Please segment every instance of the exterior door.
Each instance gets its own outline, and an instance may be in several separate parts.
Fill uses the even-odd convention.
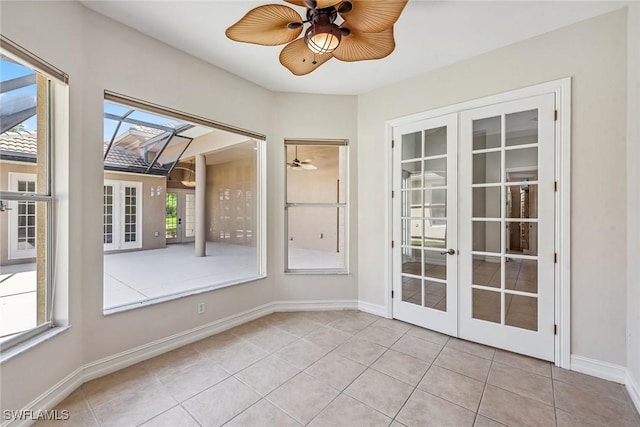
[[[395,272],[393,282],[393,310],[395,318],[452,335],[457,333],[457,181],[457,128],[456,113],[395,128],[393,153],[394,169],[393,183],[394,193],[393,205],[394,217],[394,236],[393,263]]]
[[[459,337],[547,360],[554,361],[554,235],[555,213],[554,170],[554,94],[548,94],[471,110],[460,113],[459,224],[460,271],[459,282]]]
[[[185,190],[173,189],[166,192],[165,228],[166,244],[194,242],[195,238],[195,192],[191,190]]]

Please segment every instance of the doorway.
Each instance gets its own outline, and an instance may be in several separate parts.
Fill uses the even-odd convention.
[[[393,317],[450,335],[550,361],[555,359],[555,275],[556,243],[555,172],[555,96],[551,93],[456,112],[393,127],[393,193],[393,224],[393,258]]]
[[[165,222],[166,244],[187,243],[195,241],[195,190],[169,189],[166,193]]]

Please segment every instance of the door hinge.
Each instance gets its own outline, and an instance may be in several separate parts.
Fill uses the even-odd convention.
[[[395,145],[395,141],[393,139],[391,142],[391,148],[393,149]]]
[[[391,246],[393,249],[394,247],[394,242],[392,239]]]
[[[394,296],[394,292],[392,289],[391,293],[391,297],[393,300]]]
[[[557,329],[557,324],[554,324],[554,335],[557,335],[557,331],[558,327]]]
[[[391,196],[393,199],[395,197],[395,193],[392,189]]]
[[[554,263],[557,263],[558,262],[558,258],[557,253],[554,253]]]
[[[558,119],[558,110],[554,110],[554,121],[557,121]]]
[[[554,181],[554,192],[557,192],[558,190],[558,182],[556,181]]]

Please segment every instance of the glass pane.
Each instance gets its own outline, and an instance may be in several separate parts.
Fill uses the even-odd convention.
[[[402,210],[401,217],[422,216],[422,198],[423,190],[401,190],[402,204]]]
[[[2,256],[7,257],[12,261],[12,265],[3,265],[0,272],[0,279],[2,294],[0,313],[0,342],[7,336],[33,328],[44,322],[43,314],[45,310],[47,273],[46,269],[47,255],[47,207],[45,202],[21,201],[2,201],[6,209],[2,213],[5,224],[13,231],[1,234],[6,243],[4,247],[8,252]],[[18,205],[33,206],[32,210],[26,209],[19,213]],[[24,221],[17,222],[19,217],[23,217]],[[39,321],[38,312],[42,313]]]
[[[44,114],[47,108],[46,93],[40,98],[42,102],[38,106],[38,79],[42,83],[42,87],[46,86],[46,78],[31,68],[15,62],[0,55],[0,83],[2,87],[2,93],[0,97],[0,159],[5,177],[2,181],[0,191],[12,191],[34,193],[47,193],[45,185],[46,180],[47,151],[46,128],[37,129],[38,112]],[[27,180],[20,179],[18,183],[10,176],[15,173],[22,176],[27,175],[32,176]],[[5,179],[8,171],[9,179]],[[37,167],[41,165],[46,167]]]
[[[429,248],[445,248],[446,244],[446,228],[447,230],[446,220],[438,219],[433,219],[431,218],[424,221],[424,233],[423,246]]]
[[[473,217],[482,218],[500,218],[501,214],[500,210],[501,200],[501,188],[497,186],[495,187],[478,187],[472,189]]]
[[[424,283],[425,301],[423,306],[441,311],[446,311],[446,285],[447,284],[433,281],[425,280]]]
[[[345,209],[341,207],[291,207],[287,208],[288,216],[288,269],[342,269],[346,267],[345,241]]]
[[[538,148],[527,148],[523,149],[506,150],[505,153],[506,158],[505,161],[507,172],[511,169],[518,169],[519,171],[526,170],[532,172],[538,170]]]
[[[402,301],[418,305],[422,305],[422,301],[421,284],[422,280],[410,277],[402,276]]]
[[[422,263],[421,254],[421,249],[402,248],[402,274],[408,274],[418,276],[422,276],[421,261]]]
[[[538,291],[538,264],[537,260],[507,258],[507,261],[505,265],[505,285],[506,289],[515,290],[524,292],[537,293]]]
[[[538,195],[538,185],[534,184],[529,185],[525,183],[515,186],[507,186],[507,201],[506,218],[538,218],[538,211],[537,207]]]
[[[489,153],[479,153],[473,154],[473,184],[498,183],[501,181],[501,152],[491,152]]]
[[[424,132],[425,138],[424,157],[428,157],[442,155],[447,155],[447,136],[446,127],[440,127],[440,128],[425,130]]]
[[[487,257],[474,256],[472,276],[472,284],[476,285],[499,288],[501,287],[501,262],[500,257],[487,256]]]
[[[401,246],[421,246],[422,235],[422,231],[423,219],[408,219],[406,220],[402,220],[402,239]]]
[[[407,189],[422,188],[423,184],[422,177],[422,161],[411,162],[404,163],[400,166],[402,166],[402,189]]]
[[[536,331],[538,330],[538,302],[537,298],[533,297],[505,294],[505,324],[511,326]]]
[[[166,195],[165,220],[165,234],[167,239],[173,238],[177,238],[177,193],[167,192]]]
[[[492,117],[473,121],[473,150],[496,148],[501,146],[501,116],[495,116],[497,117]]]
[[[498,291],[495,292],[486,290],[474,289],[472,291],[472,318],[479,319],[495,323],[501,323],[501,293]]]
[[[422,143],[421,132],[416,132],[414,133],[402,135],[401,148],[402,153],[401,160],[418,159],[422,157]]]
[[[185,237],[190,238],[195,236],[195,194],[185,194],[185,225],[184,229]],[[252,212],[252,206],[250,202],[245,203],[245,208],[248,212]],[[250,213],[244,220],[248,222],[251,217]],[[252,230],[253,227],[249,226],[245,228]],[[245,199],[247,197],[246,192],[244,195]]]
[[[446,185],[446,176],[447,160],[448,159],[444,158],[429,160],[424,161],[424,187],[433,186],[439,186]]]
[[[473,221],[472,236],[472,251],[500,253],[501,249],[500,239],[501,233],[501,222]]]
[[[505,140],[506,146],[509,146],[538,143],[538,109],[524,111],[505,115],[505,125],[506,131]]]
[[[344,203],[346,194],[346,146],[297,145],[286,145],[287,157],[287,203]]]
[[[424,250],[424,276],[426,277],[439,279],[446,280],[447,275],[446,273],[447,255],[444,255],[439,252]]]
[[[434,189],[432,190],[425,190],[424,198],[425,202],[425,211],[424,213],[425,217],[446,218],[446,189]]]
[[[536,223],[524,222],[507,222],[506,226],[507,232],[507,240],[506,244],[507,248],[507,253],[514,254],[537,255],[537,248],[538,224]]]

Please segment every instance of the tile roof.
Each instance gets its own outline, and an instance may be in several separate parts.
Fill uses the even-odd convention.
[[[37,146],[36,131],[8,131],[0,134],[0,151],[3,151],[22,154],[28,154],[32,157],[37,154]]]
[[[8,131],[0,135],[0,153],[14,157],[28,159],[33,159],[37,153],[37,135],[36,131]],[[145,169],[150,165],[133,152],[124,148],[114,144],[110,150],[104,162],[105,166],[121,169],[132,168],[139,172],[141,169]],[[161,165],[157,164],[151,169],[160,172],[167,171]],[[108,146],[108,141],[103,145],[103,154]],[[147,127],[141,132],[147,132]]]

